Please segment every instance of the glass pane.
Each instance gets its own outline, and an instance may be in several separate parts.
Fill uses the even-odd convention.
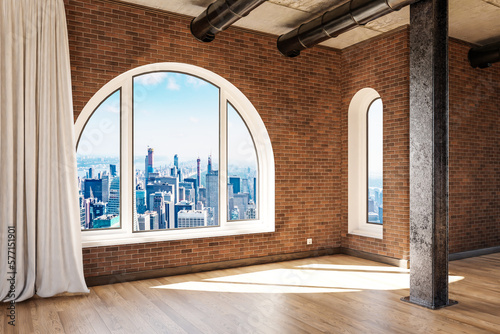
[[[77,147],[77,158],[81,230],[111,228],[120,228],[120,222],[120,102],[120,91],[118,90],[107,98],[93,113],[85,127]]]
[[[367,119],[368,137],[368,222],[370,223],[383,224],[383,122],[382,103],[381,99],[376,99],[371,105],[368,111]]]
[[[227,112],[228,126],[228,220],[248,220],[257,219],[257,202],[257,156],[253,140],[246,125],[238,113],[232,105],[228,104],[228,112]]]
[[[218,213],[219,183],[218,172],[219,150],[219,88],[198,78],[186,74],[170,72],[154,72],[135,77],[133,85],[134,93],[134,162],[135,180],[134,231],[143,231],[195,227],[214,226],[219,224]]]

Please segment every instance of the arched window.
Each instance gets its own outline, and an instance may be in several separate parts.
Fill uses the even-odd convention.
[[[78,172],[79,176],[82,238],[85,246],[208,237],[274,231],[274,158],[269,136],[258,113],[248,99],[231,83],[214,73],[195,66],[177,63],[158,63],[133,69],[113,79],[95,94],[85,107],[76,122]]]
[[[377,238],[383,238],[383,150],[383,106],[379,94],[371,88],[364,88],[355,94],[350,104],[348,112],[348,233]]]
[[[367,178],[368,194],[367,198],[368,202],[367,215],[368,223],[377,224],[383,224],[383,124],[382,101],[378,98],[372,102],[367,112]]]

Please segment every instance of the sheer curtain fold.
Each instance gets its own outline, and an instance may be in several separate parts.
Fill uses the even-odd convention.
[[[75,149],[73,134],[73,116],[68,41],[63,0],[2,0],[0,7],[0,112],[0,244],[2,248],[0,255],[0,300],[5,301],[22,301],[36,294],[43,297],[51,296],[64,292],[88,292],[84,279],[81,248]],[[12,275],[12,249],[8,250],[14,228],[15,232],[16,274],[13,286]]]

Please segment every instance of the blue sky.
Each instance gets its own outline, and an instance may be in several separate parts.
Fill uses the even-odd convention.
[[[229,104],[228,109],[228,165],[238,165],[252,168],[253,170],[257,170],[257,158],[254,144],[251,136],[244,122],[233,106]]]
[[[218,159],[219,135],[219,89],[210,83],[189,75],[177,73],[163,72],[157,72],[139,76],[134,79],[134,156],[146,156],[148,146],[154,148],[156,157],[165,156],[172,160],[174,155],[178,154],[181,161],[194,160],[199,156],[204,162],[210,153],[213,159]]]
[[[120,91],[118,90],[109,96],[95,111],[87,123],[78,144],[77,154],[85,156],[118,156],[120,148]]]
[[[219,89],[212,84],[190,75],[168,72],[156,72],[134,77],[134,154],[139,160],[147,154],[147,148],[152,147],[155,151],[155,161],[162,164],[172,164],[174,155],[178,154],[181,162],[193,160],[200,156],[202,164],[206,165],[207,157],[211,153],[213,164],[217,166],[219,143]],[[118,156],[120,141],[120,91],[116,91],[105,100],[96,110],[85,127],[77,151],[78,155],[101,156]],[[252,139],[245,124],[235,109],[229,104],[228,112],[229,164],[242,164],[256,169],[256,155]],[[145,168],[139,164],[140,169]]]
[[[383,123],[382,100],[378,99],[371,104],[368,115],[368,155],[369,161],[368,165],[369,173],[368,177],[371,178],[381,179],[383,170]]]

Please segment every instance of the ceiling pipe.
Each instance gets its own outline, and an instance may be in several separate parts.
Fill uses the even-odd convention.
[[[492,66],[493,63],[500,61],[500,42],[480,47],[471,48],[468,53],[468,59],[470,63],[473,68],[477,68],[478,67],[482,69]]]
[[[206,10],[197,17],[192,20],[190,26],[191,32],[196,39],[203,42],[211,42],[217,33],[226,29],[232,24],[249,13],[267,0],[218,0],[208,6]]]
[[[410,4],[417,2],[419,0],[351,0],[318,17],[279,37],[277,43],[278,50],[285,56],[290,57],[298,56],[302,50],[312,47],[326,40],[337,36],[358,26],[364,25],[373,20],[387,14],[400,9]]]

